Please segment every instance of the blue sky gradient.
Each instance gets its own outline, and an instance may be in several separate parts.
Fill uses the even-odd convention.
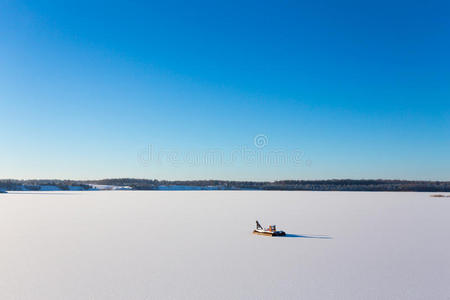
[[[39,1],[0,1],[0,178],[61,178],[84,179],[127,177],[167,179],[215,179],[258,180],[343,178],[385,178],[450,180],[450,3],[445,1],[381,1],[366,3],[359,1],[210,1],[106,2],[89,1],[59,2]],[[228,156],[243,147],[258,154],[269,155],[276,150],[289,158],[295,153],[302,153],[299,160],[277,164],[243,160],[193,164],[186,159],[189,153],[199,157],[210,150]],[[142,160],[141,154],[150,146],[157,153],[176,153],[176,158],[163,158],[158,161]],[[263,149],[254,146],[254,136],[266,135],[268,143]]]

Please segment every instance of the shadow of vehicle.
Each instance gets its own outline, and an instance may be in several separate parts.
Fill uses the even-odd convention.
[[[287,238],[302,238],[319,239],[331,239],[333,238],[325,235],[306,235],[290,234],[286,234],[286,235],[282,237]]]

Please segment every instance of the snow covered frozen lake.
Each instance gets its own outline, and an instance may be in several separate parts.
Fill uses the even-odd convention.
[[[70,191],[66,192],[12,192],[0,195],[0,299],[128,299],[376,299],[450,299],[450,198],[432,198],[429,193],[343,192],[200,191]],[[287,237],[265,237],[252,234],[256,218],[265,226],[272,223],[291,235]]]

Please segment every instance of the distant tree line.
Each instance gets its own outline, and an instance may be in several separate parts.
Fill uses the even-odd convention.
[[[66,180],[23,180],[7,179],[5,180],[0,180],[0,189],[12,191],[24,190],[40,191],[42,186],[54,186],[62,190],[68,190],[72,187],[79,187],[80,189],[87,190],[90,188],[89,184],[80,181]]]
[[[10,179],[4,180],[0,180],[0,189],[13,191],[14,190],[40,190],[42,186],[55,186],[63,190],[67,190],[71,187],[78,187],[85,190],[89,189],[91,184],[103,185],[128,186],[135,190],[155,190],[162,186],[180,186],[193,187],[214,188],[224,190],[289,190],[293,191],[297,190],[312,191],[404,191],[427,192],[450,192],[450,181],[418,181],[396,180],[386,180],[382,179],[372,180],[337,179],[323,180],[286,180],[270,182],[238,181],[210,180],[172,181],[148,179],[122,178],[117,178],[113,179],[91,180],[84,181],[64,180],[16,180]]]

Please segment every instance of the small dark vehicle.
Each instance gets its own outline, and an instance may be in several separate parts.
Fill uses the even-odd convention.
[[[270,225],[269,228],[265,229],[262,227],[258,221],[256,221],[256,228],[253,232],[253,234],[263,235],[270,236],[284,236],[287,234],[283,231],[277,231],[276,229],[276,225]]]

